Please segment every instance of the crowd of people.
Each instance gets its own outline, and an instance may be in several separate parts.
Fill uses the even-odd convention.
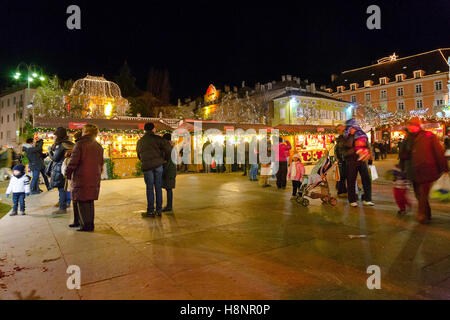
[[[10,171],[11,179],[6,193],[13,196],[13,209],[10,215],[25,215],[25,197],[43,192],[38,186],[41,175],[48,191],[54,188],[58,190],[58,208],[53,214],[58,215],[67,213],[67,208],[72,201],[74,217],[70,228],[76,228],[80,231],[94,231],[94,201],[98,199],[100,190],[100,182],[104,163],[102,146],[95,140],[99,130],[96,125],[88,124],[81,131],[76,133],[72,142],[65,128],[57,128],[54,133],[56,140],[47,153],[43,153],[43,140],[28,139],[22,147],[23,154],[28,160],[32,178],[27,175],[21,157],[13,164],[14,155],[9,150],[0,150],[2,176]],[[422,129],[419,118],[412,118],[407,125],[407,136],[404,142],[399,145],[399,162],[394,169],[394,197],[399,209],[398,213],[403,216],[411,206],[411,202],[407,199],[407,191],[412,184],[418,203],[418,222],[427,224],[431,219],[429,195],[432,184],[448,171],[448,156],[435,135]],[[372,180],[370,169],[373,160],[384,157],[382,143],[371,147],[368,137],[353,118],[336,127],[338,135],[327,155],[331,161],[336,163],[336,188],[338,197],[348,199],[350,207],[358,207],[360,189],[357,183],[357,175],[361,175],[362,193],[361,199],[364,206],[374,206],[372,199]],[[141,163],[146,186],[147,208],[141,216],[146,217],[161,216],[163,212],[173,211],[173,192],[176,183],[177,165],[171,158],[176,151],[171,134],[157,135],[153,123],[147,123],[144,127],[145,133],[136,146],[137,155]],[[240,166],[244,176],[248,176],[250,181],[259,181],[262,187],[270,187],[269,178],[276,179],[277,189],[286,189],[288,179],[292,184],[292,192],[291,199],[296,199],[305,176],[305,167],[302,163],[300,155],[293,151],[290,142],[280,137],[278,143],[273,144],[271,139],[267,139],[266,150],[258,150],[262,146],[255,140],[245,144],[244,160]],[[217,172],[232,172],[238,163],[230,164],[226,150],[221,155],[215,154],[214,144],[209,139],[203,146],[204,171],[209,174],[213,169]],[[167,204],[163,207],[162,189],[166,190]],[[261,160],[262,151],[265,151],[266,162]],[[43,161],[48,157],[50,163],[46,166]]]

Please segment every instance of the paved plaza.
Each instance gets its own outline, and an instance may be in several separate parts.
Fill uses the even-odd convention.
[[[96,203],[96,229],[94,233],[83,233],[67,228],[73,215],[70,207],[69,214],[56,217],[51,215],[58,193],[53,191],[27,198],[27,216],[5,217],[0,220],[0,299],[450,299],[450,205],[432,202],[433,218],[431,225],[419,225],[411,213],[404,217],[397,217],[391,186],[381,181],[374,185],[374,207],[350,208],[346,200],[340,199],[336,207],[321,204],[320,200],[313,200],[307,209],[290,200],[290,189],[279,191],[275,187],[263,188],[238,173],[228,174],[184,174],[178,176],[174,195],[175,211],[158,218],[141,218],[140,211],[146,208],[144,183],[143,178],[103,181],[100,198]],[[365,271],[370,264],[381,267],[381,289],[369,290],[365,284],[369,275]],[[69,275],[65,271],[72,264],[81,268],[81,290],[69,290],[65,284]],[[389,167],[393,161],[386,161],[384,166]],[[365,235],[362,239],[350,235]]]

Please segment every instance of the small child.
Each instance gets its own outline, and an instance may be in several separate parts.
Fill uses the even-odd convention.
[[[406,178],[406,173],[401,170],[398,164],[393,168],[394,184],[394,197],[397,204],[400,210],[398,212],[399,215],[404,215],[406,212],[406,206],[410,207],[411,204],[407,196],[407,192],[410,186],[410,182]]]
[[[290,165],[289,167],[288,174],[288,178],[293,181],[292,182],[293,190],[291,198],[290,197],[291,200],[296,199],[297,194],[297,190],[300,189],[301,184],[305,173],[305,168],[301,161],[300,155],[298,154],[294,154],[293,156],[293,160]]]
[[[17,215],[18,211],[19,203],[20,207],[21,215],[25,215],[25,196],[30,196],[30,179],[25,173],[25,166],[21,164],[13,167],[13,174],[6,192],[7,199],[12,191],[13,195],[13,208],[12,212],[9,216],[13,216]]]

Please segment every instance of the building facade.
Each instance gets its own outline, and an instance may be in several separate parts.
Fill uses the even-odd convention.
[[[272,125],[275,126],[282,124],[297,125],[303,125],[332,126],[344,123],[347,119],[351,117],[350,108],[350,102],[344,101],[318,93],[309,92],[294,88],[287,88],[286,92],[273,100],[273,112]]]
[[[24,119],[27,119],[29,112],[28,106],[32,103],[34,95],[36,91],[35,89],[25,89],[0,96],[0,146],[5,147],[15,147],[22,142],[19,137],[24,124]]]
[[[439,49],[406,57],[400,58],[394,54],[389,57],[379,59],[376,64],[343,72],[338,76],[332,76],[331,92],[335,98],[349,101],[355,106],[354,111],[367,107],[388,114],[398,113],[407,116],[433,116],[442,117],[449,100],[449,90],[447,86],[449,79],[449,67],[447,61],[450,54],[450,49],[446,49]]]

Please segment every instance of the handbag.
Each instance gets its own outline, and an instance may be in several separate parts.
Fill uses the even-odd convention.
[[[379,176],[378,175],[377,170],[375,166],[376,165],[370,165],[369,168],[370,170],[371,180],[375,180],[378,179]]]

